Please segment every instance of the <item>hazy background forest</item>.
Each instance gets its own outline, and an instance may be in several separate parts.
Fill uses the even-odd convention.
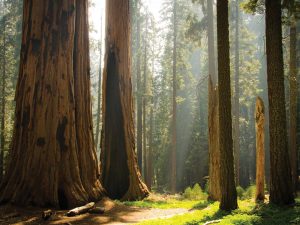
[[[172,129],[171,123],[172,117],[172,87],[173,46],[172,42],[173,28],[173,1],[144,0],[138,5],[132,3],[131,23],[132,35],[132,80],[135,103],[135,122],[137,134],[137,146],[142,153],[138,152],[139,162],[142,174],[149,158],[149,151],[152,155],[151,164],[153,169],[152,176],[152,189],[159,192],[169,192],[170,175],[169,173],[172,143],[171,139]],[[177,191],[183,191],[189,186],[199,183],[203,189],[207,189],[208,169],[208,78],[207,7],[204,1],[194,1],[178,0],[177,25],[178,32],[177,49],[177,92],[176,101],[177,105],[176,126],[177,139],[176,143]],[[267,116],[268,112],[267,83],[266,76],[265,21],[263,13],[250,14],[244,6],[246,1],[230,1],[229,23],[230,27],[230,45],[232,100],[233,108],[237,107],[235,104],[238,97],[238,111],[233,110],[233,122],[238,123],[239,131],[233,134],[237,144],[239,155],[239,186],[246,188],[255,183],[255,105],[256,97],[260,96],[265,103]],[[22,0],[0,0],[1,35],[0,42],[1,57],[1,152],[4,152],[4,168],[11,140],[14,117],[14,96],[18,70],[21,35],[22,13]],[[104,45],[105,1],[90,0],[90,52],[94,132],[98,156],[100,155],[101,108],[101,76],[103,65]],[[289,33],[288,24],[283,24],[283,32],[286,98],[286,109],[289,113]],[[267,160],[269,152],[268,117],[266,118],[266,128],[265,143]],[[269,163],[266,159],[266,180],[269,179]],[[298,141],[300,137],[300,123],[297,123],[298,129]],[[300,114],[300,101],[298,101],[298,119]],[[236,35],[236,22],[240,31]],[[299,21],[296,27],[300,29]],[[239,57],[238,63],[234,60]],[[298,97],[300,91],[298,87]]]

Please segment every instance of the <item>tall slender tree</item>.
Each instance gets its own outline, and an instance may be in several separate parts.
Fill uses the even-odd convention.
[[[175,193],[176,192],[177,168],[176,145],[178,144],[176,143],[177,137],[176,121],[177,111],[177,104],[176,100],[177,96],[177,1],[175,0],[173,2],[173,78],[173,83],[172,104],[172,136],[171,157],[171,193]]]
[[[101,160],[101,178],[109,197],[114,199],[131,200],[141,199],[148,195],[148,189],[141,179],[141,175],[137,165],[137,161],[135,151],[135,143],[133,113],[133,104],[131,78],[130,29],[129,4],[129,0],[106,0],[106,44],[105,63],[103,75],[103,104],[102,108],[103,114],[103,125]]]
[[[219,124],[220,128],[219,133],[220,161],[220,176],[221,196],[220,209],[229,211],[237,208],[237,196],[235,184],[234,169],[233,147],[232,132],[231,102],[230,70],[229,43],[229,33],[228,10],[228,0],[217,0],[217,32],[218,54],[218,73],[219,91],[218,89],[219,103]]]
[[[208,21],[207,25],[208,37],[208,59],[209,69],[208,98],[208,112],[209,142],[209,199],[214,200],[221,200],[220,186],[219,182],[220,178],[220,171],[219,167],[220,163],[219,139],[218,134],[219,130],[218,111],[218,97],[217,76],[215,62],[215,41],[214,22],[213,3],[211,0],[207,0],[207,11]]]
[[[297,100],[298,102],[297,95],[298,86],[297,79],[297,47],[297,35],[297,31],[295,18],[293,15],[290,27],[290,59],[289,63],[290,77],[289,81],[290,85],[290,153],[291,165],[292,179],[294,192],[298,191],[297,190],[298,182],[298,165],[297,138]]]
[[[96,128],[96,135],[95,142],[96,150],[98,149],[100,137],[100,130],[101,112],[101,95],[102,77],[102,52],[103,45],[102,40],[103,42],[102,22],[102,18],[101,16],[101,20],[100,37],[99,49],[100,51],[99,62],[99,66],[98,83],[98,90],[97,107],[97,111]]]
[[[234,147],[235,172],[236,182],[237,186],[239,183],[239,168],[240,148],[240,138],[239,123],[240,111],[239,100],[240,96],[239,87],[239,69],[240,65],[239,60],[240,62],[239,47],[239,27],[240,19],[239,4],[239,0],[236,0],[235,5],[235,43],[235,69],[234,67],[235,75],[235,84],[234,88],[235,92],[234,99],[234,137],[233,141]]]
[[[270,201],[275,204],[284,205],[294,203],[294,198],[292,184],[292,180],[289,156],[288,151],[285,103],[284,78],[282,43],[282,33],[281,10],[281,0],[265,0],[266,14],[266,42],[267,64],[268,89],[269,107],[270,149],[270,169],[271,173],[270,180]]]
[[[146,9],[146,17],[145,15],[146,24],[144,38],[144,54],[143,83],[143,104],[142,102],[143,108],[143,155],[143,165],[144,179],[146,180],[148,176],[147,165],[148,167],[147,159],[148,161],[147,154],[147,128],[147,105],[148,99],[147,95],[148,87],[147,89],[148,77],[147,71],[148,61],[148,50],[147,41],[146,41],[148,38],[148,13]]]
[[[68,208],[83,204],[92,200],[98,200],[102,193],[102,187],[98,179],[99,173],[97,160],[93,142],[89,76],[88,27],[87,15],[88,7],[88,1],[82,0],[73,1],[69,0],[53,2],[49,0],[42,1],[30,0],[24,1],[23,14],[23,33],[19,76],[16,93],[16,117],[12,145],[10,155],[10,162],[1,186],[0,201],[24,205],[31,204],[41,206],[50,205],[63,208]]]
[[[140,12],[141,14],[140,9],[141,5],[140,0],[137,0],[136,5],[137,3],[137,23],[136,21],[137,29],[137,44],[136,42],[137,48],[136,73],[136,86],[137,92],[136,90],[137,117],[137,125],[136,123],[137,129],[137,149],[138,165],[141,172],[142,174],[143,168],[143,123],[142,119],[143,115],[142,96],[142,91],[141,70],[141,40],[140,42],[141,36],[141,24],[140,17],[141,19]]]

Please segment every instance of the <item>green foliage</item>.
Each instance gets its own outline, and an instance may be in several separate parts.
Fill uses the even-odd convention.
[[[239,185],[236,189],[237,191],[237,195],[239,199],[243,199],[243,197],[245,190],[240,186]]]
[[[241,5],[242,9],[247,13],[251,14],[258,13],[262,14],[264,11],[264,0],[247,0],[241,3]]]
[[[203,205],[207,206],[207,202],[205,201],[198,202],[200,201],[196,200],[176,199],[174,199],[170,198],[172,199],[161,200],[157,201],[149,199],[147,199],[142,201],[124,202],[119,204],[123,204],[127,206],[133,206],[143,208],[154,208],[163,209],[182,208],[189,209],[194,208],[198,208],[200,205],[200,203]]]
[[[264,204],[256,205],[254,201],[244,200],[239,202],[239,209],[235,210],[230,213],[225,212],[218,209],[219,203],[217,202],[208,205],[206,208],[198,210],[197,209],[191,212],[180,215],[175,216],[167,219],[162,219],[150,220],[139,223],[139,225],[154,225],[158,224],[163,225],[198,225],[203,224],[210,221],[219,220],[218,224],[223,225],[270,225],[299,224],[300,220],[300,199],[298,199],[296,205],[291,207],[279,207],[272,205]]]
[[[249,186],[248,188],[244,189],[240,186],[239,186],[235,189],[237,189],[237,194],[239,199],[242,200],[247,200],[254,199],[255,197],[256,190],[256,186],[254,185]]]
[[[17,82],[19,63],[19,59],[21,43],[21,35],[22,13],[22,0],[5,0],[7,1],[0,0],[0,79],[0,88],[1,92],[0,95],[1,103],[0,118],[1,122],[4,116],[4,124],[0,124],[4,126],[4,139],[0,141],[4,141],[4,149],[0,149],[4,154],[4,167],[6,166],[7,158],[13,131],[14,115],[14,110],[15,104],[14,99],[15,87]],[[6,114],[2,115],[3,110]],[[4,104],[4,110],[1,108]]]
[[[254,185],[252,185],[248,187],[245,191],[243,195],[243,199],[251,199],[255,198],[256,186]]]
[[[206,200],[208,196],[205,192],[203,192],[199,184],[197,182],[193,187],[193,188],[190,187],[186,188],[183,194],[183,196],[185,199],[196,200]]]

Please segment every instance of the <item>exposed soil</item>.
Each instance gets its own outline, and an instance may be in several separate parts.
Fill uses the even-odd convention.
[[[161,218],[168,218],[180,214],[186,213],[190,210],[186,209],[162,209],[142,208],[127,206],[121,204],[117,204],[109,199],[105,198],[100,202],[96,205],[105,208],[105,213],[101,215],[90,214],[88,213],[81,215],[73,217],[69,217],[65,216],[67,211],[61,210],[56,211],[52,210],[56,213],[47,221],[42,220],[42,212],[47,209],[32,208],[34,207],[21,208],[9,205],[0,207],[0,225],[23,225],[28,224],[32,225],[45,224],[52,224],[50,225],[59,224],[71,225],[76,224],[86,224],[90,225],[97,224],[109,224],[113,225],[122,224],[132,224],[140,222],[144,220],[154,219]]]

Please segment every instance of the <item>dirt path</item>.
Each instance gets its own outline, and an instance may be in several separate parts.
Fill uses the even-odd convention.
[[[6,206],[0,207],[0,225],[32,225],[45,224],[54,225],[59,224],[72,225],[79,224],[86,225],[107,224],[111,225],[124,224],[132,224],[140,222],[145,220],[161,218],[168,218],[177,215],[189,212],[189,209],[151,209],[128,206],[118,204],[108,199],[104,199],[96,205],[101,206],[105,208],[106,212],[102,215],[84,214],[79,216],[73,217],[68,217],[64,216],[67,211],[56,211],[54,216],[51,217],[51,220],[44,222],[41,217],[43,209],[29,208],[18,208],[10,206]]]

